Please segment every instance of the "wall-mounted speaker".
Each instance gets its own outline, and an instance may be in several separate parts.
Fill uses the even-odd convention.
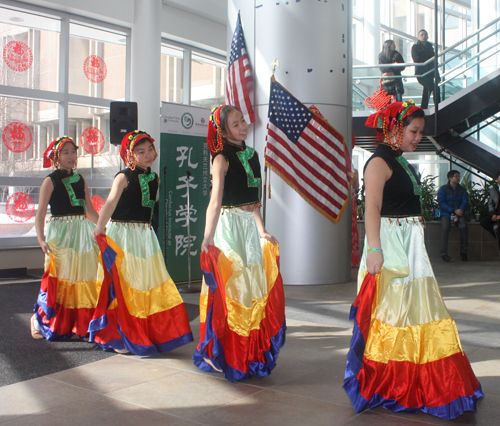
[[[125,135],[130,132],[138,129],[138,111],[136,102],[110,102],[110,142],[114,145],[121,145],[122,140]]]

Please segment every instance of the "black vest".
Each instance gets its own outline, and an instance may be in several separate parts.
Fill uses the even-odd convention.
[[[223,154],[228,164],[228,169],[225,176],[222,203],[222,208],[256,204],[260,203],[261,197],[261,177],[260,164],[258,156],[254,149],[246,146],[245,142],[240,146],[226,141],[224,145],[224,149],[215,155]]]
[[[112,221],[151,223],[157,193],[159,186],[159,180],[157,174],[149,168],[145,170],[137,166],[134,171],[128,168],[121,171],[116,175],[123,173],[127,180],[128,184],[122,193],[115,209],[111,217]]]
[[[382,158],[387,164],[392,171],[392,175],[385,184],[383,192],[383,199],[381,213],[381,217],[396,217],[421,216],[421,202],[420,197],[421,189],[419,177],[412,166],[402,157],[402,150],[395,151],[388,145],[381,142],[366,164],[364,169],[372,159],[378,157]]]
[[[48,176],[52,181],[54,188],[49,201],[52,216],[82,215],[86,213],[85,198],[85,181],[79,174],[72,171],[68,174],[68,172],[64,170],[56,170]]]

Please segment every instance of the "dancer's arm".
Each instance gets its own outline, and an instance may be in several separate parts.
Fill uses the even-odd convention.
[[[98,235],[105,234],[105,227],[114,211],[118,202],[123,191],[128,185],[127,179],[123,173],[119,173],[115,178],[105,204],[101,210],[96,226],[96,228],[92,234],[94,238]]]
[[[261,214],[260,208],[255,208],[254,212],[254,216],[259,233],[260,237],[269,240],[272,244],[277,245],[278,243],[277,239],[266,231],[264,223]]]
[[[380,230],[381,216],[381,211],[383,196],[383,192],[385,184],[392,174],[392,172],[385,161],[378,157],[369,162],[364,174],[365,192],[365,226],[368,245],[368,249],[375,248],[381,248]],[[380,251],[370,251],[367,255],[367,272],[374,275],[380,272],[384,262],[383,253]]]
[[[53,183],[50,177],[44,178],[44,180],[40,188],[38,207],[35,219],[35,228],[38,242],[43,252],[47,254],[52,251],[49,245],[45,241],[44,229],[45,223],[45,219],[47,211],[48,204],[51,196],[54,189]]]
[[[208,245],[214,245],[214,235],[220,213],[224,188],[224,181],[225,175],[228,169],[228,165],[225,157],[221,153],[214,158],[212,169],[212,187],[210,199],[206,214],[206,222],[204,235],[204,239],[201,246],[202,251],[208,252]]]
[[[85,203],[87,214],[92,221],[92,222],[97,223],[99,218],[99,215],[95,209],[90,198],[88,189],[87,184],[85,181]]]

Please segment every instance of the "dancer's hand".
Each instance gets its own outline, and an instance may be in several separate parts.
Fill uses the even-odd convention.
[[[274,236],[270,234],[266,231],[262,233],[263,234],[259,236],[262,238],[264,238],[271,242],[274,245],[278,245],[278,241],[277,240]]]
[[[367,272],[373,275],[380,273],[382,267],[384,262],[384,258],[382,252],[380,251],[374,251],[372,252],[368,252],[367,257],[366,264],[367,262]]]
[[[99,235],[104,234],[106,234],[106,230],[105,228],[103,229],[100,225],[96,225],[96,227],[94,231],[93,231],[91,235],[94,241],[96,241],[96,237]]]
[[[215,245],[213,237],[212,238],[206,237],[203,241],[201,245],[201,250],[207,253],[208,253],[208,247],[211,245]]]
[[[39,244],[43,253],[46,254],[48,254],[52,252],[52,250],[48,243],[44,241],[40,242],[39,243]]]

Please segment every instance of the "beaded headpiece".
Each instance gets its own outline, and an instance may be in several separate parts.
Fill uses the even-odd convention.
[[[222,134],[222,130],[220,123],[220,112],[223,106],[223,105],[212,109],[212,113],[209,118],[207,138],[207,144],[211,154],[213,156],[224,149],[224,140]]]
[[[412,99],[406,102],[395,102],[388,105],[381,110],[369,116],[364,126],[380,129],[382,129],[384,137],[384,142],[388,143],[394,150],[398,150],[400,148],[403,141],[403,122],[405,118],[421,108],[416,106]],[[391,136],[395,136],[395,142],[391,141]]]
[[[52,167],[54,169],[59,169],[59,160],[60,152],[67,141],[71,143],[75,146],[75,150],[79,148],[76,144],[72,138],[65,135],[66,136],[59,137],[51,142],[43,154],[43,167],[46,168]],[[75,163],[74,169],[76,169],[76,165]]]
[[[149,134],[144,131],[140,130],[136,130],[128,133],[123,137],[121,145],[120,155],[124,162],[126,166],[133,170],[135,169],[137,162],[137,158],[133,152],[134,148],[136,147],[138,142],[143,139],[147,139],[151,141],[153,148],[155,152],[155,160],[157,157],[157,153],[154,144],[154,140]]]

